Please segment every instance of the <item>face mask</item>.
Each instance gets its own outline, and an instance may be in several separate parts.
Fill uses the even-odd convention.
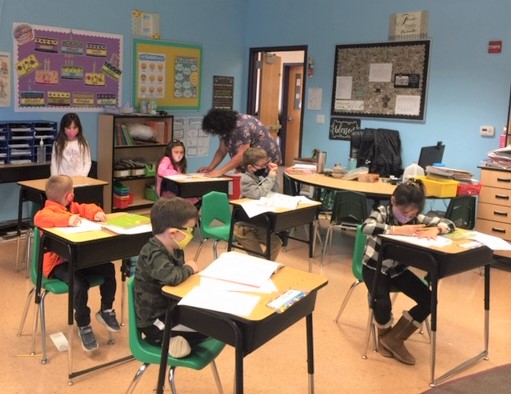
[[[65,134],[69,140],[73,140],[77,135],[79,131],[76,129],[68,129],[70,130],[65,130]]]
[[[173,155],[175,154],[172,155],[175,162],[178,163],[183,159],[183,155],[179,154],[180,155]]]
[[[394,217],[399,223],[404,224],[408,223],[408,222],[413,219],[403,214],[397,209],[394,207],[393,206],[392,211]]]
[[[260,177],[265,177],[268,175],[268,171],[267,168],[261,168],[263,169],[258,169],[252,173],[255,174],[253,175]]]
[[[183,250],[191,241],[193,238],[193,228],[189,228],[191,229],[187,229],[187,231],[177,230],[178,231],[186,237],[183,240],[179,241],[178,242],[175,238],[175,241],[179,249]]]

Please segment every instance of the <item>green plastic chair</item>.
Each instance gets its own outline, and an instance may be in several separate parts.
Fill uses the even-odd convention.
[[[204,244],[208,239],[214,239],[213,250],[214,259],[217,259],[217,246],[219,241],[224,241],[228,243],[232,216],[231,210],[227,194],[222,192],[212,191],[203,196],[202,203],[200,225],[200,229],[202,240],[193,260],[197,261]]]
[[[356,232],[353,252],[352,261],[352,272],[355,280],[351,285],[341,304],[337,315],[334,321],[338,323],[341,315],[345,308],[355,288],[364,281],[362,274],[363,258],[367,237],[363,234],[361,225],[356,226]],[[365,349],[362,356],[364,359],[367,358],[367,351],[369,342],[372,336],[373,342],[373,349],[375,352],[377,348],[376,343],[375,325],[372,323],[373,317],[373,312],[371,308],[369,308],[369,313],[366,334]],[[395,289],[390,289],[393,294],[392,302],[394,302],[399,290]],[[430,333],[429,320],[424,321],[429,335]],[[427,284],[427,281],[423,279],[423,283]],[[422,326],[420,332],[423,333]]]
[[[330,250],[331,248],[333,233],[333,229],[352,230],[356,230],[358,225],[362,224],[368,216],[369,214],[367,206],[367,198],[365,194],[351,191],[335,191],[334,203],[330,223],[328,227],[323,245],[323,249],[321,257],[321,266],[323,266],[323,262],[327,252],[327,246]]]
[[[136,325],[136,314],[135,310],[133,276],[127,282],[128,293],[129,327],[129,345],[134,358],[143,363],[135,375],[133,380],[130,385],[127,392],[132,393],[143,374],[150,364],[155,364],[160,365],[162,348],[149,344],[143,340],[141,334]],[[225,347],[225,344],[213,338],[209,338],[194,346],[190,355],[184,358],[178,359],[168,356],[167,363],[170,367],[169,375],[168,377],[172,393],[176,393],[174,378],[176,367],[184,367],[196,370],[202,370],[206,365],[211,365],[214,377],[219,393],[223,393],[223,390],[216,366],[215,359]]]
[[[31,355],[35,355],[35,341],[37,330],[38,320],[39,314],[41,319],[42,356],[41,364],[45,364],[49,362],[47,357],[46,338],[45,311],[45,298],[48,293],[57,294],[67,294],[69,290],[68,285],[64,282],[58,279],[47,279],[43,274],[41,285],[42,294],[39,306],[34,312],[34,319],[32,337],[32,346]],[[30,277],[34,286],[30,291],[27,298],[17,335],[19,337],[21,336],[28,312],[31,301],[35,303],[34,297],[36,289],[38,261],[40,244],[40,231],[36,226],[33,231],[33,245],[32,260],[30,272]],[[98,286],[104,283],[104,278],[100,276],[90,275],[90,287]],[[113,343],[112,336],[109,343]]]

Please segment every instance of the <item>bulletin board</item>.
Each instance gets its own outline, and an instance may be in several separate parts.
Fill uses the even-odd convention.
[[[61,112],[68,108],[74,111],[95,112],[106,106],[118,106],[122,103],[121,88],[123,35],[94,32],[57,27],[33,25],[25,23],[14,23],[12,32],[14,53],[13,59],[14,67],[14,93],[15,111],[23,112],[48,111]]]
[[[202,48],[196,45],[176,43],[157,40],[134,39],[133,68],[134,72],[133,85],[133,107],[139,107],[142,99],[155,100],[159,109],[174,110],[200,110],[201,74],[201,64]]]
[[[337,45],[335,52],[335,58],[331,112],[335,116],[386,118],[413,120],[424,120],[425,114],[426,95],[430,44],[429,40]]]

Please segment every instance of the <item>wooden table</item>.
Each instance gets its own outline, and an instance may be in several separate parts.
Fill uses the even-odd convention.
[[[382,244],[380,249],[377,270],[379,274],[384,259],[391,259],[399,261],[405,261],[409,265],[428,272],[432,291],[431,306],[431,331],[430,386],[434,386],[466,368],[479,360],[487,358],[488,352],[489,330],[490,288],[490,264],[492,260],[492,250],[485,246],[469,249],[464,248],[459,245],[465,243],[468,239],[457,239],[450,245],[442,247],[425,247],[397,240],[391,236],[381,235]],[[484,266],[484,306],[485,312],[484,335],[484,347],[483,351],[437,378],[435,378],[436,344],[437,318],[438,283],[439,279],[474,269]],[[372,287],[374,295],[380,275],[376,275]],[[377,302],[372,298],[371,303]],[[365,343],[368,343],[368,336]]]
[[[278,290],[270,294],[264,294],[256,293],[261,297],[258,303],[248,317],[242,317],[225,313],[185,306],[175,306],[177,301],[186,295],[189,291],[200,283],[200,275],[193,275],[184,282],[177,286],[164,286],[162,292],[169,297],[169,310],[165,324],[165,329],[162,347],[162,356],[158,381],[157,392],[162,394],[164,383],[171,327],[177,323],[183,324],[197,331],[235,347],[235,392],[239,394],[243,393],[243,358],[303,318],[306,317],[307,368],[309,379],[309,393],[314,393],[314,363],[313,340],[313,325],[312,316],[318,290],[326,285],[328,281],[325,277],[289,267],[284,266],[271,277]],[[290,288],[308,292],[307,296],[303,298],[282,313],[277,313],[266,304]],[[263,376],[260,381],[265,381]]]

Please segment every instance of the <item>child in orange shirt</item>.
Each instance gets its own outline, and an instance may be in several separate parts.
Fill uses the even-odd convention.
[[[102,264],[73,271],[74,290],[73,300],[75,312],[75,318],[84,351],[92,351],[98,347],[90,322],[90,309],[87,304],[89,284],[88,276],[93,275],[103,276],[105,282],[100,286],[101,300],[101,308],[96,314],[97,320],[113,333],[121,330],[116,317],[115,312],[112,308],[116,290],[115,267],[110,261]],[[106,215],[100,207],[94,204],[81,204],[74,202],[73,183],[72,179],[66,175],[54,175],[47,180],[45,190],[47,198],[45,205],[34,217],[34,224],[38,227],[44,228],[78,226],[82,218],[102,222],[106,220]],[[55,278],[69,283],[68,262],[54,252],[46,252],[43,259],[43,274],[48,278]]]

